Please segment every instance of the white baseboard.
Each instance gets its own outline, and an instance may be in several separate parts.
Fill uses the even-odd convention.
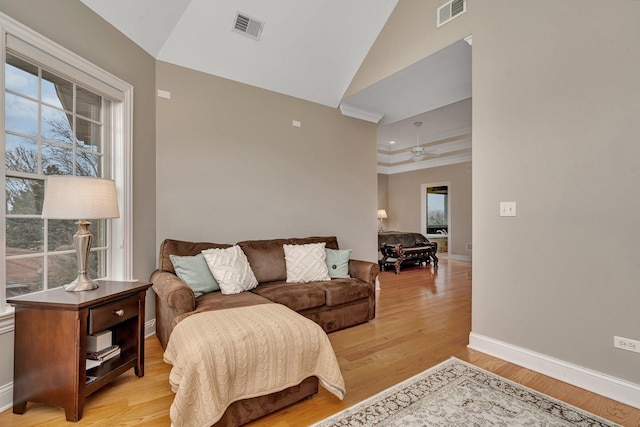
[[[471,256],[461,255],[457,255],[449,254],[447,258],[449,259],[456,260],[472,262],[472,258]]]
[[[559,380],[640,409],[640,385],[623,380],[539,353],[471,332],[468,347],[473,349],[507,361]]]
[[[13,382],[0,386],[0,412],[3,412],[13,407],[12,399],[13,397]]]
[[[155,334],[156,330],[156,320],[155,318],[145,322],[144,333],[144,335],[145,339]]]

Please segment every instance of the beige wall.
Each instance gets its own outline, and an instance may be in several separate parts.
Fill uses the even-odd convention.
[[[473,62],[474,261],[473,328],[475,332],[640,384],[640,354],[613,349],[613,335],[640,339],[640,298],[638,250],[640,198],[636,197],[640,173],[640,96],[640,25],[640,1],[514,1],[502,0],[491,2],[492,6],[476,4],[477,14],[474,29]],[[517,201],[517,218],[498,217],[499,201]]]
[[[385,174],[377,174],[378,202],[378,209],[388,209],[388,194],[389,176]]]
[[[388,175],[389,225],[389,230],[421,232],[421,204],[422,184],[428,184],[448,182],[451,211],[450,235],[448,245],[449,255],[467,258],[471,256],[471,252],[466,251],[466,243],[472,243],[472,213],[471,162],[457,164]]]
[[[522,1],[496,0],[489,2],[470,2],[465,19],[451,22],[450,40],[442,40],[434,27],[421,36],[408,32],[417,16],[428,17],[419,1],[400,2],[394,16],[401,6],[407,10],[392,18],[371,52],[393,45],[397,46],[392,66],[401,69],[416,62],[416,52],[429,54],[459,39],[459,35],[473,32],[473,332],[497,340],[640,385],[639,354],[612,348],[614,335],[640,340],[640,299],[637,218],[640,211],[640,198],[635,196],[640,178],[640,97],[640,48],[640,1],[534,0]],[[389,67],[371,62],[360,70],[353,84],[384,78],[392,72]],[[517,201],[517,218],[499,217],[499,201]],[[395,188],[390,180],[390,195]]]
[[[91,11],[78,0],[0,0],[0,11],[126,81],[134,86],[134,106],[133,217],[133,273],[136,278],[146,281],[156,265],[155,225],[155,70],[155,60],[149,55]],[[3,363],[0,367],[0,387],[12,380],[12,368],[8,371]],[[0,360],[12,360],[13,344],[9,346],[0,345]],[[147,319],[155,318],[153,298],[148,298]],[[0,337],[1,342],[13,334],[5,334]]]
[[[171,91],[171,99],[158,99],[157,107],[157,240],[170,238],[231,243],[246,239],[262,239],[319,235],[337,235],[340,247],[353,249],[353,257],[375,261],[377,257],[376,222],[376,128],[374,124],[340,115],[338,110],[158,61],[156,72],[158,89]],[[302,128],[292,127],[292,119],[302,122]]]

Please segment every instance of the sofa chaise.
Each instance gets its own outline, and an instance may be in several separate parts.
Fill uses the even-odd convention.
[[[181,280],[176,274],[170,255],[185,256],[194,256],[207,249],[216,248],[224,249],[233,245],[202,242],[191,242],[168,239],[163,241],[160,247],[158,268],[151,276],[156,304],[156,331],[161,345],[166,348],[173,329],[181,320],[200,312],[275,303],[281,304],[320,325],[325,332],[330,332],[366,322],[375,318],[375,282],[380,267],[375,263],[350,259],[348,264],[349,278],[340,278],[324,281],[305,283],[287,283],[286,261],[283,245],[300,245],[314,243],[325,243],[327,249],[339,249],[336,237],[317,237],[243,241],[236,244],[242,249],[259,284],[253,290],[230,295],[215,291],[196,297],[192,289]],[[276,393],[238,401],[229,406],[223,417],[216,425],[241,425],[315,394],[318,389],[318,380],[314,377],[305,379],[301,384]]]

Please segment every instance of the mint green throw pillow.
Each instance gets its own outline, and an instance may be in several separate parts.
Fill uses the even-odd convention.
[[[350,278],[349,273],[349,260],[352,249],[345,250],[341,250],[325,249],[326,255],[326,262],[328,269],[329,276],[332,278]]]
[[[206,293],[216,291],[220,289],[219,285],[213,276],[202,253],[195,256],[183,256],[169,255],[174,266],[177,276],[187,284],[193,291],[196,298]]]

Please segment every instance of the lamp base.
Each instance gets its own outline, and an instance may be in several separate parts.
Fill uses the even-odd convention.
[[[98,283],[90,279],[87,274],[88,258],[90,252],[92,237],[92,235],[89,230],[91,223],[84,220],[79,220],[76,224],[78,228],[77,232],[73,235],[73,240],[76,250],[78,266],[78,277],[72,282],[64,286],[65,291],[74,292],[93,290],[99,287]]]
[[[68,284],[63,286],[64,290],[70,292],[76,292],[92,290],[97,289],[100,285],[96,282],[91,280],[85,275],[79,275],[77,279],[72,282]]]

